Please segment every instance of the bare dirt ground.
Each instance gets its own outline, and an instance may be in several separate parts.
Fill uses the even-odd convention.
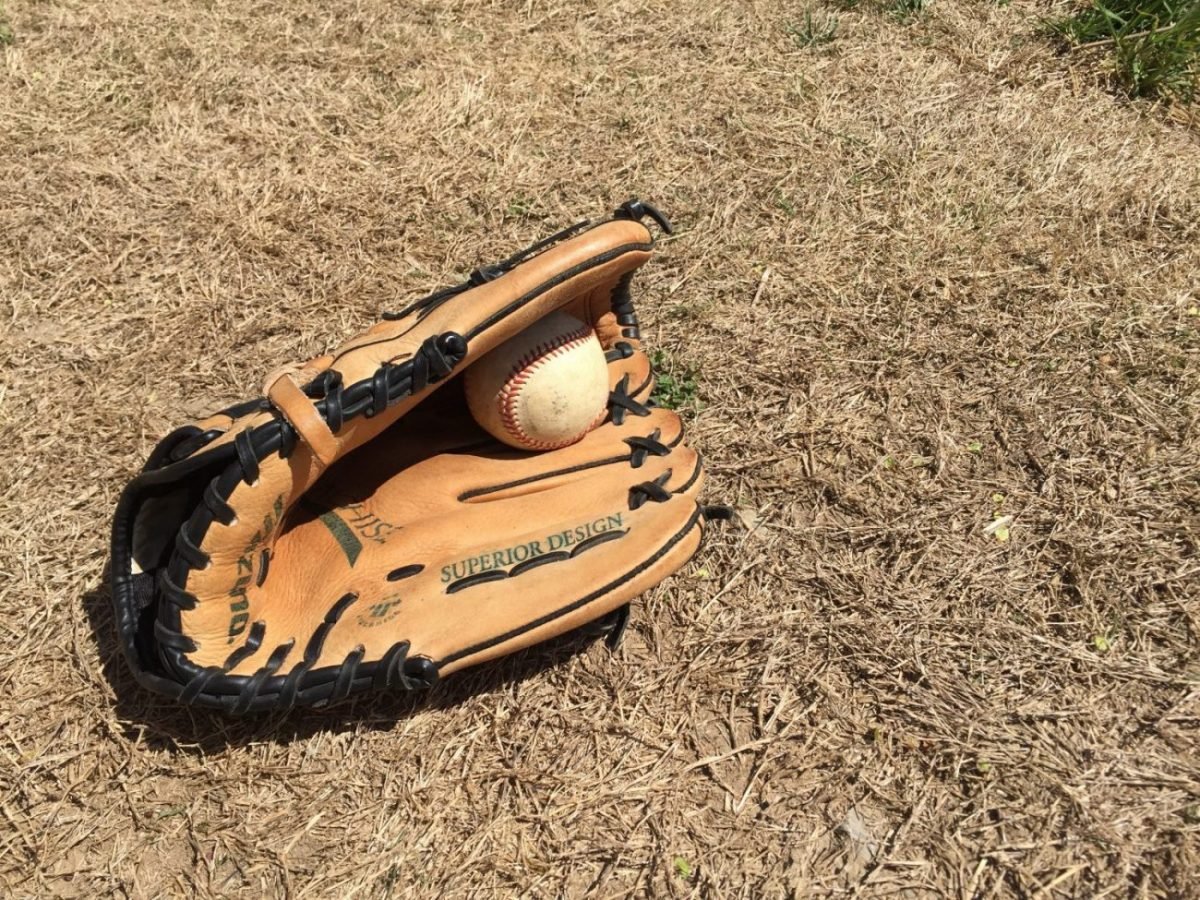
[[[715,0],[316,2],[6,2],[14,43],[0,49],[0,437],[10,453],[0,480],[0,881],[5,896],[256,897],[779,897],[815,894],[1090,897],[1200,896],[1200,560],[1200,136],[1183,122],[1115,98],[1036,35],[1044,4],[941,1],[907,24],[870,2],[810,7],[840,20],[832,42],[805,47],[805,3]],[[571,640],[457,678],[426,696],[386,697],[278,719],[241,721],[176,709],[135,688],[115,647],[105,574],[108,520],[120,489],[161,435],[189,417],[255,393],[267,369],[314,354],[414,297],[581,217],[602,213],[633,194],[658,203],[680,227],[636,283],[646,334],[678,377],[693,369],[700,402],[687,413],[710,468],[709,497],[743,511],[684,571],[642,599],[622,649]]]

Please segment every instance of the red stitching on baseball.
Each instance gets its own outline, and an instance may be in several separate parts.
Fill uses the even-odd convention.
[[[587,324],[573,332],[559,336],[553,340],[538,344],[514,363],[498,399],[499,413],[502,421],[508,430],[532,449],[549,450],[567,446],[579,439],[588,429],[565,440],[554,442],[535,439],[528,435],[517,420],[516,406],[520,391],[533,373],[547,361],[587,342],[593,335],[593,331]]]

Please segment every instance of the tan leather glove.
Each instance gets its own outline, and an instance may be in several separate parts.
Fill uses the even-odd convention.
[[[426,687],[452,672],[520,649],[606,616],[622,622],[628,601],[679,568],[699,546],[708,508],[696,502],[703,478],[699,456],[684,443],[680,417],[648,403],[654,380],[640,339],[629,291],[631,276],[651,256],[652,237],[640,220],[648,214],[669,230],[666,220],[650,205],[630,200],[605,224],[575,227],[413,305],[317,360],[269,376],[265,396],[169,434],[121,496],[113,527],[112,574],[117,621],[126,655],[142,684],[188,703],[240,713],[328,703],[365,690]],[[545,452],[514,451],[488,436],[469,416],[459,375],[483,354],[557,308],[593,325],[606,352],[611,390],[605,420],[577,444]]]

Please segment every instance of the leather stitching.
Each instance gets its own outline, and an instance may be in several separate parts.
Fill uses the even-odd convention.
[[[582,434],[572,436],[560,441],[545,441],[532,438],[521,425],[517,411],[522,390],[530,378],[549,360],[563,355],[571,350],[583,345],[593,334],[592,329],[585,325],[568,334],[558,336],[554,340],[541,342],[527,352],[514,363],[498,400],[499,415],[507,430],[532,449],[543,450],[557,449],[570,445],[580,438]]]
[[[352,650],[341,665],[310,671],[310,665],[298,664],[287,677],[276,676],[294,641],[278,646],[265,665],[250,677],[229,675],[221,665],[201,668],[187,660],[188,652],[163,645],[156,664],[138,643],[139,612],[155,600],[166,600],[158,621],[173,636],[180,632],[180,611],[194,608],[198,599],[185,589],[191,567],[185,554],[175,553],[157,573],[130,576],[130,524],[141,500],[159,483],[176,483],[195,469],[207,471],[220,464],[228,467],[210,481],[185,527],[202,542],[208,525],[215,521],[237,521],[229,500],[238,481],[253,482],[258,460],[273,452],[286,458],[296,443],[296,431],[286,416],[280,415],[272,422],[249,430],[240,447],[222,447],[192,464],[181,460],[160,473],[178,439],[165,438],[144,473],[124,490],[114,521],[113,540],[114,599],[124,648],[139,682],[190,704],[222,708],[234,713],[335,700],[374,683],[378,686],[426,687],[437,681],[437,669],[449,660],[437,662],[422,656],[408,657],[408,641],[395,643],[378,663],[364,661],[362,647]],[[463,347],[445,351],[443,359],[432,360],[422,351],[379,379],[387,386],[387,406],[401,396],[416,394],[462,361],[466,351],[464,337],[453,335]],[[623,245],[569,268],[476,325],[466,339],[493,326],[540,294],[588,270],[636,250],[650,250],[652,243]],[[594,599],[655,560],[693,528],[691,521],[653,557],[605,588],[541,618],[547,621]],[[345,417],[368,416],[373,412],[367,380],[345,390]],[[327,399],[312,404],[328,426],[341,410],[329,411]],[[564,232],[506,261],[510,267],[562,236]],[[651,212],[627,203],[617,217],[638,219]],[[418,321],[444,298],[434,295],[435,303],[415,303]],[[269,408],[264,399],[252,402],[261,412]],[[178,433],[181,438],[196,433],[194,428]],[[344,349],[347,353],[375,342]],[[517,632],[538,625],[532,621]]]

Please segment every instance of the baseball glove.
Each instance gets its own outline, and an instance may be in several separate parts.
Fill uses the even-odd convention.
[[[706,520],[724,511],[697,503],[702,477],[699,455],[684,443],[679,416],[650,402],[653,379],[630,298],[630,279],[653,251],[646,215],[669,232],[667,220],[650,205],[630,200],[603,224],[582,223],[395,313],[330,354],[268,376],[262,398],[239,404],[167,435],[120,498],[112,533],[112,595],[123,649],[140,683],[180,701],[239,714],[329,703],[369,689],[425,688],[454,671],[496,658],[592,622],[618,635],[632,598],[670,575],[697,550]],[[592,326],[605,352],[611,393],[601,422],[576,444],[543,452],[515,451],[486,434],[468,414],[460,374],[491,349],[559,309]]]

